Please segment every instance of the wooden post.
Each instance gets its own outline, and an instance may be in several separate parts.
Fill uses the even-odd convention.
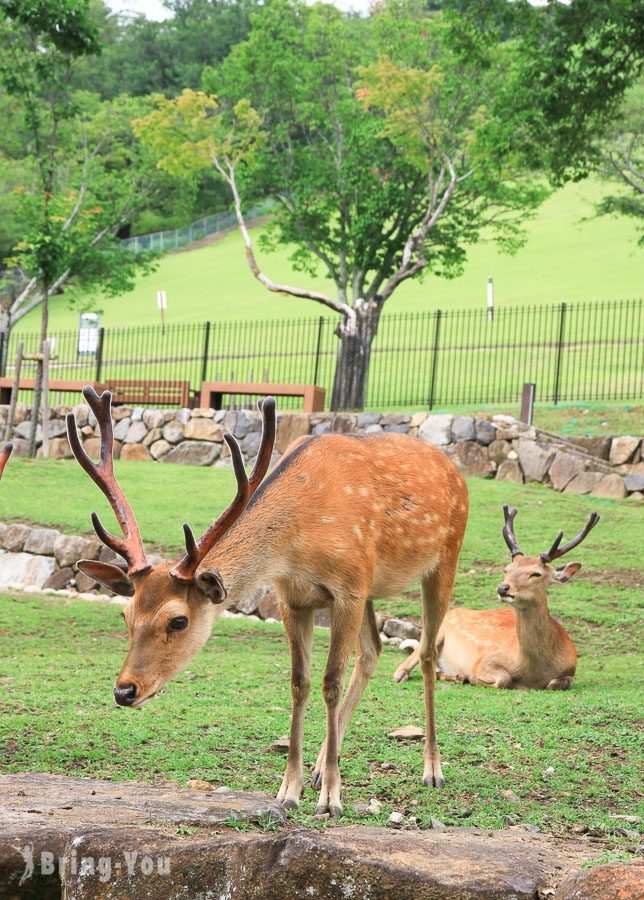
[[[522,393],[522,400],[521,404],[520,421],[532,426],[533,416],[533,410],[536,386],[534,383],[524,383]]]
[[[50,349],[49,346],[49,340],[44,340],[42,346],[43,365],[42,376],[42,454],[44,458],[49,458],[49,444],[48,440],[50,405],[49,378]]]
[[[24,347],[22,340],[18,345],[15,361],[14,374],[14,378],[12,386],[11,397],[8,413],[4,439],[5,442],[10,441],[13,428],[13,424],[19,389],[20,375],[22,363]]]

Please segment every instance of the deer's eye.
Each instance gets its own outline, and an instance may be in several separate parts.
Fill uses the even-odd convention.
[[[186,628],[188,624],[188,618],[184,616],[177,616],[170,620],[169,626],[170,630],[174,631],[178,631],[182,630]]]
[[[530,577],[542,577],[542,573],[538,572],[534,572],[530,574]]]

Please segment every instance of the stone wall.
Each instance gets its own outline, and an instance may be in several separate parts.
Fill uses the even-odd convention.
[[[357,414],[345,413],[279,414],[274,461],[295,438],[309,434],[402,432],[435,444],[467,475],[517,482],[539,481],[560,491],[616,499],[631,496],[638,499],[644,496],[644,460],[640,436],[561,437],[526,425],[508,416],[433,415],[422,412],[414,414],[365,412]],[[205,466],[230,466],[230,452],[222,437],[227,429],[238,438],[246,462],[253,463],[260,442],[261,420],[258,412],[203,409],[164,410],[122,407],[113,409],[116,456],[126,460],[155,460],[160,462]],[[64,420],[69,407],[52,408],[49,429],[50,456],[60,458],[71,457]],[[98,428],[90,410],[85,405],[74,407],[85,450],[96,459],[99,452]],[[13,439],[17,455],[26,453],[30,408],[18,404]],[[6,421],[7,408],[0,406],[0,429]]]

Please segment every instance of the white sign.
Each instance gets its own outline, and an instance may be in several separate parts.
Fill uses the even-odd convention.
[[[164,291],[157,291],[157,303],[159,310],[163,310],[167,309],[167,305],[166,292]]]
[[[488,320],[492,321],[493,317],[494,296],[493,281],[493,277],[488,277],[487,286],[487,298]]]
[[[78,336],[78,355],[95,355],[98,347],[98,341],[100,317],[97,313],[83,313],[80,317],[79,331]],[[54,348],[50,344],[50,348],[52,352]]]

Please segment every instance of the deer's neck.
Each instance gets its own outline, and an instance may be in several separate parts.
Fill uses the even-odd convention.
[[[516,616],[518,641],[522,657],[531,668],[536,668],[546,659],[551,657],[556,650],[557,640],[557,633],[549,613],[547,602],[544,598],[543,603],[529,608],[516,609]]]
[[[274,530],[266,527],[250,513],[245,513],[241,520],[229,531],[206,558],[203,565],[216,568],[220,574],[227,592],[227,605],[233,605],[245,595],[262,586],[271,582],[275,574],[275,567],[281,557],[272,550]]]

